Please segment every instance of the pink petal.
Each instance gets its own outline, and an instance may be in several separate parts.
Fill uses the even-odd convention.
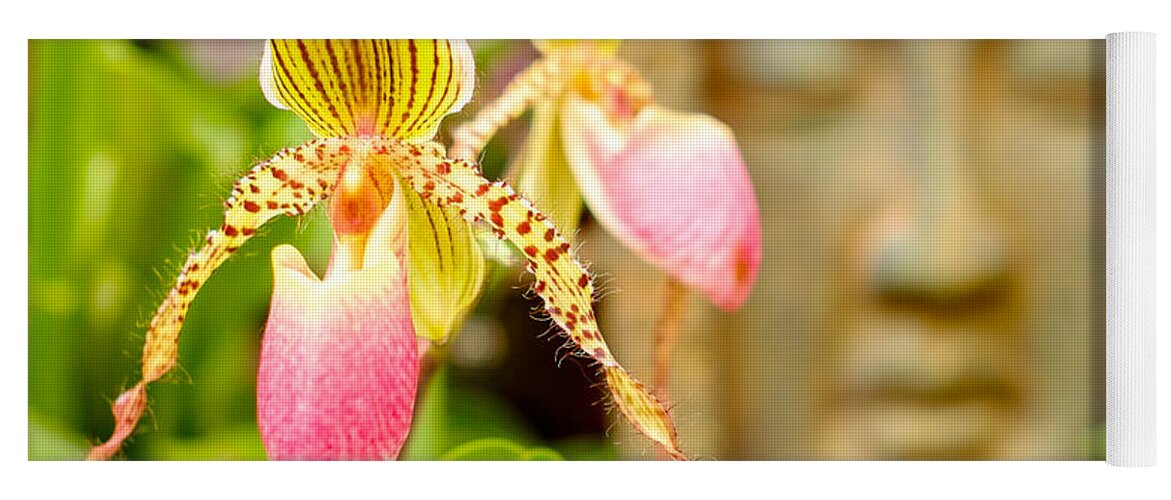
[[[368,460],[396,458],[410,428],[419,367],[417,346],[410,313],[406,277],[394,261],[353,272],[331,268],[324,281],[318,280],[295,249],[285,244],[273,250],[275,288],[264,338],[258,377],[258,419],[263,440],[270,460]]]
[[[569,96],[563,113],[562,125],[567,157],[589,206],[602,225],[617,236],[624,244],[680,281],[704,293],[715,304],[728,312],[741,306],[751,291],[761,260],[761,235],[757,203],[749,175],[730,129],[708,115],[678,113],[652,105],[644,107],[630,120],[611,120],[600,106]]]

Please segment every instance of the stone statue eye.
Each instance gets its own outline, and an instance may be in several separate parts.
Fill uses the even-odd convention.
[[[1094,109],[1100,109],[1104,95],[1104,76],[1101,62],[1104,56],[1104,46],[1100,40],[1087,40],[1082,43],[1043,41],[1031,41],[1016,43],[1005,56],[1007,78],[1003,83],[1024,105],[1045,117],[1058,123],[1079,124],[1095,118]]]

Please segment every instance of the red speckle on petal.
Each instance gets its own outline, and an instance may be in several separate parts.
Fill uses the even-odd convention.
[[[503,207],[503,206],[507,205],[510,201],[508,197],[503,196],[495,200],[488,203],[489,209],[493,212],[499,212]]]

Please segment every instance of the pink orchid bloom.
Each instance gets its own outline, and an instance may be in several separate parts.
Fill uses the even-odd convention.
[[[366,40],[268,41],[261,67],[261,86],[270,103],[298,114],[320,138],[278,154],[240,179],[227,202],[223,225],[209,233],[204,247],[190,255],[177,281],[149,326],[143,356],[143,379],[114,402],[116,426],[112,439],[92,449],[90,458],[109,458],[133,430],[146,405],[146,385],[164,375],[175,364],[180,328],[196,293],[216,269],[266,222],[279,215],[302,215],[327,198],[335,239],[328,271],[318,280],[297,250],[284,244],[273,250],[274,291],[263,343],[257,383],[258,421],[266,451],[272,459],[396,459],[410,428],[419,371],[418,337],[441,342],[455,329],[478,295],[485,264],[469,224],[484,223],[523,252],[551,319],[566,332],[570,346],[599,366],[618,409],[641,431],[673,457],[683,458],[673,423],[661,403],[623,369],[610,353],[594,319],[592,278],[570,254],[571,245],[539,210],[505,183],[486,181],[475,163],[448,159],[442,147],[432,141],[441,119],[469,102],[474,86],[474,59],[464,41]]]
[[[264,335],[257,384],[257,410],[261,434],[269,459],[392,459],[397,457],[410,428],[419,371],[419,353],[411,313],[407,279],[401,259],[405,242],[399,237],[403,207],[383,207],[382,197],[371,177],[361,177],[352,188],[345,180],[334,191],[329,216],[337,236],[331,261],[324,278],[319,280],[296,249],[285,244],[273,250],[274,292]],[[391,195],[400,199],[405,196],[402,192]]]
[[[454,155],[469,155],[478,150],[492,133],[530,107],[534,108],[533,126],[517,180],[523,192],[564,214],[558,224],[573,228],[583,200],[600,224],[638,255],[705,296],[722,309],[733,312],[747,300],[759,269],[762,249],[759,210],[749,174],[732,133],[726,125],[707,115],[673,112],[654,103],[647,86],[638,73],[613,56],[615,44],[598,41],[568,42],[538,42],[543,57],[518,75],[495,104],[482,111],[475,121],[457,131]]]

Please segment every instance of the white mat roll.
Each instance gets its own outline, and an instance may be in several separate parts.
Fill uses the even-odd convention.
[[[1151,33],[1117,33],[1106,36],[1107,99],[1106,103],[1107,193],[1107,272],[1106,418],[1107,464],[1119,466],[1151,466],[1156,461],[1154,287],[1155,261],[1155,35]]]

